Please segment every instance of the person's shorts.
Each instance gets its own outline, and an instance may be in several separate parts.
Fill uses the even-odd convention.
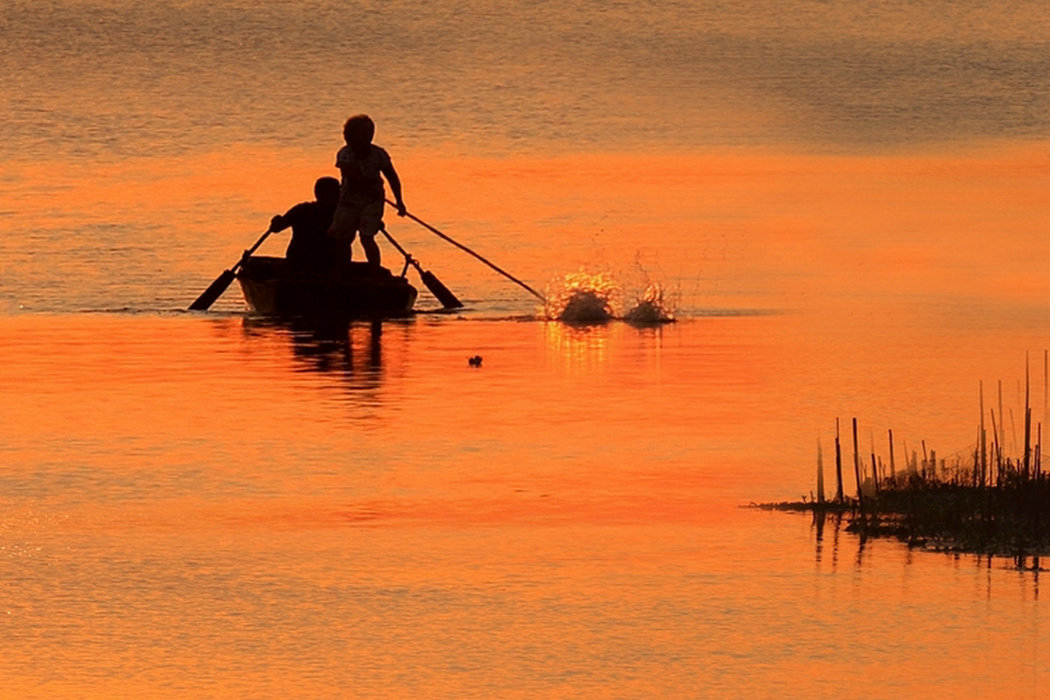
[[[374,237],[382,226],[383,200],[371,200],[369,201],[358,201],[340,202],[336,208],[328,234],[335,238],[353,240],[357,232],[361,233],[362,237]]]

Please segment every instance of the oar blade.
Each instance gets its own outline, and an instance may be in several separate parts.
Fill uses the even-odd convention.
[[[233,270],[226,269],[189,307],[189,310],[198,311],[207,310],[226,290],[235,278],[235,274]]]
[[[447,309],[462,308],[463,304],[438,278],[428,271],[420,271],[421,280],[434,297]]]

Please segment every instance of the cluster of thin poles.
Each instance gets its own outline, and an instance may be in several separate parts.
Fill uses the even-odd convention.
[[[920,463],[917,449],[913,451],[902,474],[896,470],[893,430],[888,430],[889,461],[887,474],[881,459],[876,457],[873,444],[870,454],[870,492],[877,498],[881,489],[896,486],[902,478],[937,479],[984,488],[996,487],[1007,481],[1018,482],[1039,481],[1045,477],[1041,467],[1042,445],[1042,427],[1050,413],[1050,351],[1043,350],[1044,420],[1033,425],[1029,362],[1026,354],[1024,398],[1024,426],[1023,449],[1020,458],[1012,459],[1006,455],[1006,438],[1001,379],[998,383],[998,408],[988,408],[987,418],[991,426],[991,441],[987,429],[983,380],[979,385],[980,418],[977,439],[972,456],[972,466],[964,466],[958,461],[954,470],[949,470],[944,459],[940,463],[941,467],[939,476],[936,451],[928,448],[922,440],[922,459]],[[858,443],[858,426],[855,416],[852,421],[853,467],[858,504],[863,508],[868,471],[863,465]],[[843,503],[846,499],[844,492],[842,442],[839,421],[836,417],[835,454],[835,503]],[[818,440],[816,503],[826,503],[822,448]]]

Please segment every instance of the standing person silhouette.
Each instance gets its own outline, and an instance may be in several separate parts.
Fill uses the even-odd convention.
[[[367,115],[357,115],[349,118],[344,124],[343,133],[346,145],[337,152],[336,165],[342,176],[339,202],[327,235],[352,243],[359,231],[368,264],[376,268],[380,266],[380,252],[374,238],[381,227],[385,195],[383,177],[387,181],[394,197],[399,217],[407,213],[402,197],[401,183],[388,153],[382,148],[372,143],[375,132],[375,123]]]

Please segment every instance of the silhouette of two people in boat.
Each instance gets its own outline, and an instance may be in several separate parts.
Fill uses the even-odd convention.
[[[382,257],[374,238],[383,227],[382,219],[385,200],[384,177],[394,197],[398,216],[405,216],[407,212],[403,201],[400,179],[386,150],[372,143],[375,132],[374,122],[367,115],[355,115],[344,123],[343,134],[346,145],[338,151],[335,164],[341,175],[341,182],[329,177],[319,178],[315,185],[316,201],[297,204],[282,215],[273,216],[269,231],[276,232],[292,227],[292,238],[286,252],[286,258],[291,266],[301,271],[337,276],[345,274],[350,266],[353,242],[359,232],[367,263],[378,273]]]

